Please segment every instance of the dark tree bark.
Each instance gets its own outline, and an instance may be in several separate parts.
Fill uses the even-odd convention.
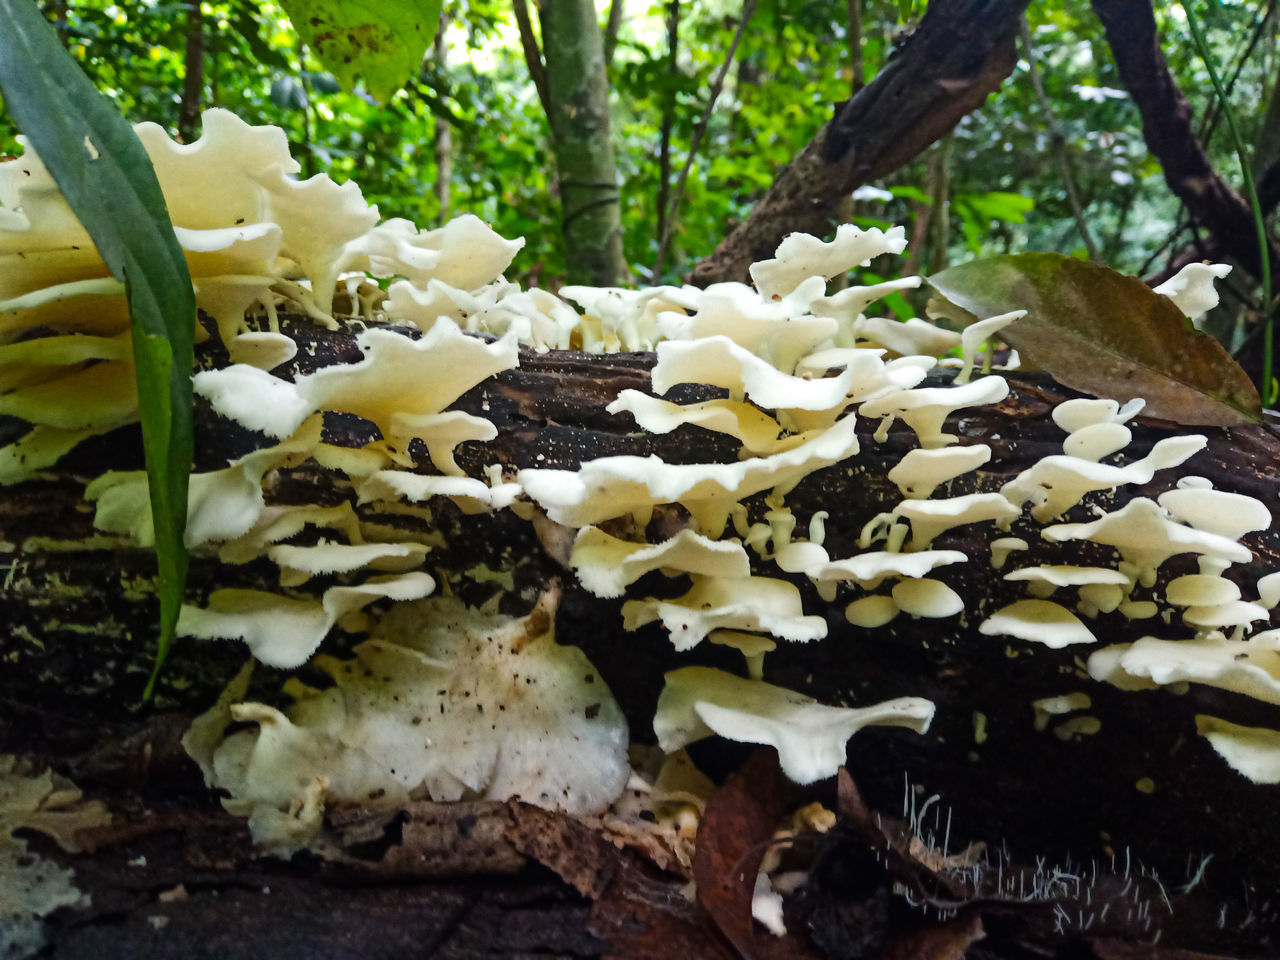
[[[1184,203],[1189,214],[1211,234],[1219,252],[1238,262],[1255,277],[1261,277],[1261,256],[1249,203],[1214,170],[1192,127],[1192,108],[1170,74],[1160,44],[1151,3],[1126,0],[1093,0],[1093,8],[1103,23],[1121,78],[1141,113],[1145,141],[1162,166],[1169,189]],[[1280,248],[1272,241],[1268,249],[1273,277],[1280,269]],[[1270,182],[1265,189],[1270,197],[1277,187]],[[1259,185],[1260,202],[1265,190]]]
[[[918,28],[869,85],[837,108],[834,119],[822,128],[794,161],[780,172],[772,187],[756,204],[747,220],[734,229],[709,257],[697,264],[690,277],[699,286],[726,280],[747,280],[749,264],[772,256],[781,238],[796,230],[824,237],[830,230],[839,200],[857,187],[902,166],[952,129],[960,119],[980,106],[1011,72],[1016,61],[1015,38],[1027,0],[947,0],[931,3]]]
[[[138,701],[150,664],[155,599],[137,586],[155,573],[152,554],[90,541],[92,512],[81,498],[84,481],[108,468],[137,468],[141,461],[136,435],[123,431],[81,447],[47,479],[11,486],[0,504],[0,540],[11,553],[0,603],[0,751],[35,753],[53,760],[124,813],[102,859],[67,861],[91,878],[97,920],[70,913],[53,956],[270,956],[298,938],[337,937],[326,956],[361,956],[381,924],[397,925],[414,909],[441,956],[528,955],[530,939],[502,940],[501,930],[522,930],[555,955],[595,956],[636,931],[634,911],[679,901],[674,881],[625,896],[603,920],[600,895],[593,906],[533,876],[495,883],[446,883],[414,875],[252,864],[238,822],[208,815],[198,775],[175,746],[186,720],[208,707],[245,655],[239,643],[180,641],[170,656],[155,705]],[[907,694],[935,701],[938,714],[927,736],[882,727],[863,730],[850,743],[848,766],[871,809],[892,814],[902,806],[904,777],[919,795],[942,797],[936,836],[948,822],[952,852],[977,839],[1027,865],[1039,858],[1068,872],[1158,869],[1177,912],[1168,915],[1151,887],[1163,944],[1249,956],[1263,935],[1280,935],[1280,920],[1248,900],[1245,883],[1262,890],[1280,884],[1280,828],[1274,816],[1276,788],[1251,784],[1230,770],[1194,730],[1197,713],[1280,729],[1280,707],[1194,684],[1185,694],[1125,692],[1082,676],[1078,648],[1055,649],[980,635],[981,617],[1024,593],[988,563],[989,524],[952,530],[936,546],[963,550],[971,561],[934,572],[969,602],[966,615],[941,621],[902,617],[876,631],[852,628],[842,614],[851,593],[825,604],[801,579],[807,610],[827,617],[829,636],[807,644],[782,643],[766,662],[766,679],[830,702],[865,704]],[[498,439],[459,448],[457,463],[479,477],[487,464],[572,468],[600,456],[657,454],[670,462],[733,461],[737,443],[690,426],[661,436],[637,431],[630,418],[603,410],[620,389],[648,387],[652,354],[591,355],[523,353],[520,366],[477,386],[455,405],[496,423]],[[619,603],[586,595],[548,552],[532,525],[507,512],[472,517],[433,502],[433,522],[447,543],[429,556],[436,572],[514,563],[515,592],[559,578],[565,585],[556,636],[582,647],[616,696],[638,741],[647,738],[664,671],[694,662],[740,670],[738,654],[706,643],[678,658],[660,627],[622,631]],[[848,556],[862,524],[901,498],[886,472],[916,440],[900,427],[878,444],[867,422],[855,458],[810,476],[786,497],[802,528],[813,511],[827,510],[827,544],[833,556]],[[1048,412],[1070,393],[1044,379],[1011,378],[1014,393],[998,407],[970,409],[947,425],[967,443],[987,442],[996,453],[987,467],[952,484],[950,495],[993,490],[1062,443]],[[1218,485],[1280,505],[1280,436],[1273,425],[1207,431],[1211,446],[1187,467]],[[279,472],[267,490],[272,503],[337,503],[353,497],[346,477],[307,464]],[[1102,732],[1065,738],[1035,727],[1030,701],[1085,689]],[[233,568],[201,556],[192,562],[191,597],[197,602],[216,586],[278,588],[276,568],[264,561]],[[203,409],[198,411],[199,470],[211,469],[263,443]],[[294,372],[359,358],[350,335],[284,323],[300,344]],[[1018,564],[1108,562],[1102,551],[1046,545],[1033,523],[1018,521],[1012,531],[1032,544]],[[160,909],[175,924],[168,954],[137,946],[158,910],[154,893],[180,884],[199,902]],[[1005,904],[994,915],[1024,918],[990,931],[984,958],[1028,956],[996,949],[1001,936],[1051,936],[1052,915],[1033,917]],[[1258,562],[1238,571],[1247,592],[1261,573],[1280,567],[1280,532],[1249,537]],[[748,748],[712,739],[699,747],[699,762],[719,776],[738,768]],[[1113,614],[1089,622],[1102,642],[1124,642],[1161,628]],[[236,954],[218,934],[231,914],[272,949]],[[1174,426],[1140,421],[1126,456],[1141,457]],[[649,914],[659,936],[700,936],[695,918]],[[356,511],[365,519],[420,527],[426,521],[363,504]],[[1161,958],[1162,953],[1059,953],[1040,942],[1039,956]],[[263,668],[250,696],[272,698],[283,677]],[[1214,854],[1207,877],[1184,895],[1176,891],[1206,854]],[[331,442],[360,443],[360,425],[334,419]],[[492,588],[463,580],[454,582],[464,599],[481,603]],[[1107,927],[1120,942],[1151,938],[1153,928]],[[677,587],[655,574],[631,591],[637,596]],[[376,911],[359,888],[393,879]],[[1195,570],[1187,557],[1165,564],[1161,578]],[[1122,488],[1107,506],[1166,487]],[[681,403],[707,398],[710,391],[692,386],[675,392]],[[336,653],[357,639],[335,633],[326,648]],[[566,930],[580,930],[590,910],[589,938],[564,940]],[[279,891],[278,907],[257,898],[263,886]],[[399,834],[389,828],[377,849],[395,848]],[[354,889],[349,900],[331,895],[333,885]],[[721,957],[704,944],[686,955]],[[753,518],[766,509],[758,496],[749,502]],[[477,869],[498,863],[477,855]],[[149,868],[126,866],[143,855]]]
[[[197,138],[201,110],[204,81],[205,41],[203,6],[201,0],[190,0],[187,7],[186,42],[183,89],[178,125],[180,139],[185,143],[191,143]]]

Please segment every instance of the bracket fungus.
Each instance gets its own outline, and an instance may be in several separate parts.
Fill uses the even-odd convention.
[[[1046,599],[1056,587],[1077,586],[1082,616],[1150,617],[1179,607],[1186,636],[1096,647],[1087,659],[1091,679],[1131,690],[1200,682],[1280,705],[1280,655],[1266,630],[1249,635],[1280,602],[1280,573],[1259,575],[1256,604],[1220,574],[1255,557],[1239,539],[1271,523],[1267,504],[1170,475],[1166,493],[1137,498],[1089,523],[1042,524],[1084,503],[1096,513],[1121,485],[1153,483],[1204,449],[1201,435],[1170,437],[1130,464],[1103,463],[1128,447],[1142,400],[1072,399],[1053,409],[1065,452],[1040,458],[995,491],[1004,444],[963,443],[946,428],[958,411],[1002,403],[1011,389],[1001,375],[966,382],[980,345],[1021,312],[981,320],[963,333],[863,313],[880,296],[920,285],[911,277],[828,293],[827,279],[905,245],[904,231],[840,226],[832,242],[794,233],[751,270],[754,286],[525,290],[501,276],[521,247],[469,215],[427,232],[404,220],[382,221],[356,188],[321,176],[300,182],[283,133],[208,111],[200,141],[176,145],[154,124],[137,128],[158,175],[205,314],[234,365],[196,374],[195,389],[215,415],[268,441],[191,478],[189,547],[217,572],[274,566],[282,592],[226,587],[181,610],[184,636],[243,640],[258,661],[287,670],[310,662],[332,681],[323,691],[289,680],[290,708],[250,702],[238,680],[200,726],[191,750],[261,842],[295,848],[320,831],[326,805],[401,801],[418,789],[438,800],[515,797],[579,812],[598,811],[617,799],[628,779],[626,724],[603,679],[581,650],[557,642],[547,595],[524,619],[496,614],[514,606],[514,564],[473,579],[506,584],[480,611],[434,593],[438,578],[419,569],[445,552],[470,557],[473,516],[532,522],[538,538],[587,593],[619,599],[625,630],[661,621],[676,652],[652,721],[661,748],[672,753],[709,734],[776,747],[785,774],[803,784],[837,773],[854,732],[871,723],[926,731],[936,707],[916,696],[863,707],[834,706],[764,681],[776,651],[850,630],[813,601],[857,589],[844,611],[848,623],[873,630],[899,615],[946,619],[970,610],[980,632],[1055,649],[1096,643],[1095,633],[1066,607]],[[0,450],[0,483],[17,483],[51,467],[83,440],[134,421],[137,407],[124,297],[37,158],[0,162],[0,410],[31,427]],[[738,462],[669,462],[656,455],[589,457],[572,469],[516,468],[496,424],[463,400],[520,368],[521,350],[654,351],[647,391],[600,381],[594,395],[620,435],[718,431],[742,444]],[[931,547],[950,530],[989,523],[967,533],[999,570],[1014,550],[1034,552],[1037,563],[1002,578],[1030,582],[1032,595],[994,610],[952,566],[980,553]],[[153,542],[143,477],[109,474],[86,483],[97,529],[138,547]],[[862,470],[885,456],[884,501],[862,513],[832,501],[801,508],[810,537],[795,540],[797,487]],[[1199,729],[1231,766],[1260,782],[1276,778],[1275,731],[1248,731],[1206,716]],[[315,367],[280,326],[281,307],[324,329],[341,327],[362,358]],[[334,479],[332,497],[311,503],[276,499],[275,480],[305,466]],[[1074,540],[1115,548],[1121,559],[1113,568],[1038,561]],[[702,639],[740,651],[748,677],[687,663]],[[645,597],[634,584],[651,571],[692,580],[682,596]],[[1163,562],[1186,553],[1200,556],[1200,573],[1171,576],[1162,601],[1150,598]],[[346,661],[321,652],[333,627],[368,632]],[[334,413],[363,419],[361,438],[344,447],[322,430]],[[936,355],[959,344],[965,357],[959,377],[936,372]],[[1077,715],[1054,726],[1063,740],[1095,731],[1096,718]],[[461,443],[484,451],[484,477],[466,475]],[[661,396],[694,384],[700,400],[676,403]],[[872,452],[857,432],[879,419]]]
[[[375,623],[370,639],[356,647],[354,660],[318,659],[335,684],[323,691],[291,685],[294,705],[284,712],[254,702],[231,707],[231,720],[256,723],[258,728],[231,734],[213,750],[205,773],[212,784],[229,790],[228,808],[249,816],[256,841],[287,848],[303,845],[320,829],[319,800],[342,804],[396,803],[421,787],[436,801],[457,800],[465,794],[502,799],[513,797],[574,812],[594,812],[616,798],[629,776],[626,723],[607,688],[578,648],[557,644],[550,627],[554,604],[541,605],[526,619],[475,612],[454,599],[399,605]]]
[[[810,783],[833,775],[844,762],[847,742],[861,728],[872,724],[909,727],[923,734],[934,716],[933,704],[921,698],[905,697],[863,708],[831,707],[799,694],[761,681],[746,679],[708,667],[684,667],[668,674],[658,704],[653,726],[660,746],[669,753],[714,732],[729,739],[775,746],[783,772],[798,784]]]

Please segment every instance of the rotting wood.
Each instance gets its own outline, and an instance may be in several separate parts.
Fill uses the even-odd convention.
[[[962,620],[900,620],[873,632],[850,627],[842,616],[849,594],[826,606],[803,584],[808,611],[825,611],[831,634],[811,644],[782,644],[767,662],[766,678],[830,702],[867,703],[902,695],[925,696],[939,704],[934,726],[925,737],[890,729],[865,729],[851,742],[849,766],[872,809],[895,810],[908,783],[920,802],[938,793],[936,834],[949,818],[952,850],[974,839],[1063,866],[1124,861],[1157,869],[1174,886],[1207,854],[1214,854],[1206,886],[1242,922],[1241,885],[1275,886],[1280,878],[1280,830],[1274,820],[1275,787],[1255,787],[1233,773],[1193,731],[1197,712],[1258,726],[1280,725],[1280,709],[1210,688],[1132,694],[1081,677],[1078,650],[1054,650],[977,634],[979,616],[1023,594],[987,563],[988,525],[945,534],[939,545],[965,551],[972,558],[937,575],[974,604]],[[50,479],[13,486],[0,504],[0,540],[13,545],[0,614],[10,626],[0,641],[3,750],[42,753],[64,764],[96,755],[131,738],[137,782],[152,791],[166,776],[191,788],[195,780],[163,731],[208,706],[245,656],[239,644],[179,642],[152,707],[137,701],[150,665],[154,604],[144,585],[154,565],[147,551],[73,546],[91,534],[91,513],[80,498],[83,481],[107,468],[138,466],[127,430],[86,446]],[[655,453],[673,462],[735,459],[736,444],[692,427],[659,437],[636,430],[629,417],[605,414],[604,406],[621,388],[645,388],[653,356],[522,353],[521,364],[467,393],[455,407],[491,418],[500,430],[495,442],[462,446],[456,459],[471,476],[482,476],[485,465],[569,467],[602,455]],[[640,741],[645,739],[664,670],[695,662],[737,668],[736,653],[704,645],[677,660],[659,627],[624,633],[617,605],[585,594],[544,550],[531,526],[508,513],[476,517],[431,505],[446,544],[429,555],[428,568],[453,575],[454,589],[478,603],[493,588],[456,575],[482,562],[513,561],[516,589],[558,578],[566,585],[557,625],[559,640],[580,645],[612,688]],[[809,477],[786,499],[803,525],[815,510],[828,510],[827,543],[835,557],[848,554],[863,523],[899,500],[886,469],[916,443],[909,431],[894,429],[884,444],[873,443],[869,421],[860,428],[861,454]],[[966,442],[988,442],[996,453],[987,468],[952,486],[951,494],[993,489],[1062,443],[1048,412],[1071,393],[1041,378],[1010,376],[1014,392],[999,406],[964,411],[947,425]],[[1278,507],[1280,442],[1273,426],[1205,431],[1211,443],[1186,469]],[[1076,690],[1087,690],[1102,733],[1065,740],[1033,727],[1030,701]],[[352,497],[347,480],[309,465],[281,472],[268,492],[276,502],[338,502]],[[263,443],[203,410],[198,419],[200,467],[206,470]],[[276,569],[262,562],[231,568],[198,557],[192,568],[193,598],[216,586],[273,586]],[[286,325],[302,343],[299,366],[356,359],[350,336]],[[697,747],[699,760],[719,775],[735,770],[748,748],[713,740]],[[1280,539],[1274,534],[1248,539],[1258,562],[1240,571],[1248,588],[1260,573],[1280,567]],[[1135,639],[1151,626],[1112,615],[1091,623],[1109,643]],[[1126,457],[1140,457],[1174,426],[1140,421]],[[1033,523],[1014,527],[1033,544],[1023,562],[1049,558]],[[635,596],[679,587],[652,573],[629,593]],[[255,695],[271,696],[282,677],[261,669]],[[352,438],[360,423],[333,417],[332,438]],[[675,399],[703,399],[708,391],[682,387]],[[658,512],[656,525],[680,523],[674,511]],[[1102,553],[1080,549],[1069,559],[1085,563]],[[1185,557],[1165,569],[1182,573],[1192,569]],[[403,514],[386,518],[408,526],[422,521]],[[338,634],[328,648],[340,649],[353,640]],[[1145,777],[1155,782],[1151,793],[1136,788]],[[1112,503],[1149,491],[1125,490]],[[980,714],[986,738],[975,735]]]

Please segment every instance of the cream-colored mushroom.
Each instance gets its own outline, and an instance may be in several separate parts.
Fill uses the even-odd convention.
[[[1204,714],[1195,717],[1197,732],[1208,740],[1213,748],[1231,767],[1254,783],[1267,784],[1280,783],[1280,731],[1264,728],[1240,725]]]
[[[903,227],[893,227],[886,231],[876,228],[865,229],[849,224],[842,224],[837,228],[835,237],[830,242],[799,232],[790,234],[777,247],[774,259],[755,262],[750,268],[750,275],[760,293],[766,300],[788,295],[807,278],[817,275],[829,279],[843,273],[860,264],[867,265],[871,259],[884,253],[899,253],[907,246]]]
[[[1213,280],[1223,278],[1231,272],[1232,267],[1227,264],[1209,264],[1196,262],[1188,264],[1168,280],[1153,289],[1155,293],[1167,296],[1180,311],[1193,320],[1217,306],[1220,300]]]
[[[1280,605],[1280,570],[1263,576],[1257,581],[1256,586],[1260,604],[1270,610]]]
[[[899,610],[914,617],[935,618],[944,618],[956,615],[964,610],[964,601],[954,590],[939,581],[925,578],[907,578],[895,583],[891,591],[891,598]]]
[[[1054,408],[1051,415],[1055,423],[1070,434],[1096,424],[1105,423],[1123,424],[1136,415],[1145,407],[1145,401],[1140,398],[1132,399],[1122,407],[1113,399],[1076,398],[1065,401]]]
[[[939,535],[953,528],[974,523],[993,521],[1005,529],[1018,515],[1020,511],[999,493],[975,493],[963,496],[937,500],[905,500],[892,511],[892,516],[904,518],[910,521],[912,533],[911,548],[915,550],[927,548]]]
[[[1231,581],[1219,576],[1209,576],[1201,574],[1191,574],[1178,577],[1170,581],[1166,589],[1166,598],[1169,603],[1179,606],[1190,607],[1213,606],[1239,600],[1241,596],[1240,588]]]
[[[852,324],[852,331],[859,340],[869,341],[902,356],[924,355],[936,358],[961,345],[962,338],[960,334],[942,328],[920,318],[913,318],[903,321],[890,317],[869,317],[861,316]]]
[[[853,625],[867,629],[873,629],[885,625],[894,619],[900,611],[899,607],[892,597],[887,595],[871,595],[853,601],[846,606],[845,614],[847,621]]]
[[[927,499],[939,485],[978,468],[991,459],[991,448],[984,444],[974,444],[933,449],[912,449],[887,473],[887,478],[898,486],[904,498]]]
[[[1080,691],[1033,701],[1031,705],[1034,713],[1034,727],[1037,732],[1043,732],[1048,726],[1052,718],[1074,712],[1089,709],[1093,703],[1089,695]]]
[[[1025,582],[1029,583],[1029,592],[1035,597],[1043,599],[1049,597],[1058,587],[1104,584],[1128,587],[1128,578],[1118,571],[1108,568],[1071,565],[1043,565],[1012,571],[1004,575],[1004,580]]]
[[[1086,426],[1071,433],[1063,443],[1064,454],[1090,461],[1098,461],[1125,448],[1131,440],[1132,434],[1128,427],[1116,422],[1103,422]]]
[[[972,374],[978,350],[989,340],[1006,327],[1025,316],[1027,310],[1017,310],[968,324],[963,331],[961,344],[963,364],[953,382],[958,385],[968,383]]]
[[[1133,644],[1107,648],[1117,652],[1099,662],[1096,669],[1091,656],[1089,665],[1092,676],[1114,683],[1121,673],[1136,678],[1143,678],[1162,686],[1185,682],[1194,682],[1242,694],[1267,703],[1280,704],[1280,654],[1273,645],[1225,639],[1218,633],[1189,640],[1166,640],[1146,635]]]
[[[670,574],[689,573],[713,577],[744,578],[750,576],[750,564],[744,548],[736,542],[711,540],[687,528],[658,544],[624,541],[594,526],[580,529],[575,540],[570,558],[570,564],[584,587],[599,597],[620,597],[627,586],[651,570],[660,569]]]
[[[979,632],[989,636],[1004,635],[1042,644],[1053,649],[1075,644],[1096,642],[1094,635],[1073,613],[1055,602],[1038,599],[1018,600],[1002,608],[979,625]]]
[[[1149,483],[1156,471],[1179,465],[1206,446],[1207,438],[1197,435],[1166,438],[1158,442],[1147,456],[1124,466],[1114,466],[1066,455],[1051,455],[1041,459],[1002,487],[1001,491],[1010,501],[1019,506],[1029,501],[1033,504],[1032,517],[1041,523],[1061,515],[1074,506],[1089,492],[1115,488],[1122,485]]]
[[[1146,498],[1136,498],[1124,507],[1090,523],[1059,524],[1045,528],[1041,536],[1052,542],[1083,539],[1115,547],[1126,561],[1135,567],[1139,582],[1146,586],[1154,585],[1157,567],[1170,557],[1182,553],[1194,553],[1209,556],[1229,563],[1248,562],[1252,555],[1248,549],[1235,541],[1217,534],[1195,530],[1171,521],[1156,502]]]
[[[705,667],[691,666],[668,673],[653,723],[660,747],[669,752],[714,733],[732,740],[775,746],[783,772],[796,783],[809,783],[834,775],[845,761],[846,743],[859,729],[870,724],[902,726],[924,733],[934,714],[934,704],[921,698],[904,697],[864,708],[830,707],[790,690]]]
[[[808,379],[786,373],[723,335],[687,341],[663,341],[657,345],[657,361],[652,371],[652,383],[655,393],[664,394],[677,384],[692,383],[708,384],[730,390],[730,399],[740,400],[745,396],[760,406],[769,409],[786,408],[825,410],[843,403],[852,385],[852,373],[846,370],[831,377]]]
[[[1003,537],[994,539],[990,543],[992,569],[1000,570],[1003,566],[1011,552],[1029,550],[1029,545],[1025,539],[1017,537]]]
[[[687,593],[673,600],[650,598],[626,601],[622,608],[624,629],[633,630],[659,619],[669,634],[676,651],[686,651],[698,644],[713,630],[723,628],[751,632],[765,632],[789,640],[802,642],[821,638],[827,634],[826,622],[821,616],[805,615],[798,587],[788,581],[758,576],[734,578],[693,576],[693,586]]]
[[[523,469],[516,478],[530,496],[558,523],[576,527],[594,524],[616,517],[632,515],[647,523],[654,504],[680,502],[697,519],[699,532],[715,538],[721,533],[733,508],[746,496],[771,488],[788,489],[805,475],[857,453],[856,420],[848,416],[806,443],[785,452],[728,464],[667,464],[657,457],[617,456],[585,462],[579,470]]]
[[[1174,489],[1161,494],[1157,499],[1160,505],[1176,519],[1197,529],[1235,540],[1239,539],[1248,533],[1268,529],[1272,521],[1271,513],[1265,504],[1253,497],[1225,491],[1201,489]]]
[[[764,656],[778,647],[776,642],[767,636],[739,631],[721,629],[711,631],[706,638],[712,643],[730,647],[738,650],[744,656],[750,678],[754,680],[762,680]]]
[[[988,376],[967,385],[956,387],[930,387],[896,391],[866,402],[859,410],[860,415],[869,418],[884,418],[875,438],[881,441],[887,436],[887,431],[894,418],[902,418],[916,434],[922,447],[931,448],[943,446],[955,440],[955,436],[942,433],[944,420],[956,410],[971,406],[997,403],[1005,398],[1009,391],[1007,382],[999,376]]]

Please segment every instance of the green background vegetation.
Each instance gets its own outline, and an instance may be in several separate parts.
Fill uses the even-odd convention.
[[[444,60],[428,56],[417,76],[384,107],[358,89],[342,90],[301,45],[279,6],[247,2],[204,3],[206,50],[203,106],[224,106],[252,123],[275,123],[287,129],[306,176],[320,172],[356,181],[382,212],[432,227],[447,215],[475,212],[506,237],[525,236],[529,244],[514,266],[516,280],[554,286],[565,271],[547,123],[520,52],[509,4],[482,0],[444,4],[449,26]],[[743,40],[689,178],[661,280],[675,281],[711,250],[831,114],[831,105],[850,95],[852,82],[845,5],[807,0],[761,0]],[[995,97],[959,125],[950,144],[938,145],[879,184],[893,199],[860,201],[853,218],[867,224],[913,223],[932,195],[929,159],[944,151],[949,178],[947,230],[934,229],[910,266],[930,270],[977,255],[1033,249],[1084,255],[1084,245],[1070,210],[1025,57]],[[1151,273],[1186,246],[1190,230],[1143,140],[1137,111],[1122,89],[1098,20],[1080,0],[1033,2],[1027,13],[1040,77],[1060,128],[1091,230],[1104,262],[1126,272]],[[610,72],[615,147],[622,189],[625,254],[636,282],[650,282],[658,244],[659,146],[664,119],[671,130],[671,181],[684,162],[712,78],[730,45],[740,7],[715,0],[681,0],[677,70],[669,69],[664,4],[627,3]],[[140,0],[65,0],[41,4],[80,65],[130,120],[153,120],[178,132],[188,5]],[[1279,122],[1267,118],[1280,60],[1274,4],[1233,2],[1203,8],[1207,36],[1258,168],[1276,156]],[[1238,184],[1238,170],[1207,74],[1194,49],[1179,6],[1160,4],[1156,12],[1174,76],[1190,99],[1216,169]],[[905,29],[900,4],[866,0],[862,48],[864,80],[874,76]],[[449,126],[452,162],[445,211],[433,146],[438,122]],[[13,124],[0,112],[0,152],[17,153]]]

